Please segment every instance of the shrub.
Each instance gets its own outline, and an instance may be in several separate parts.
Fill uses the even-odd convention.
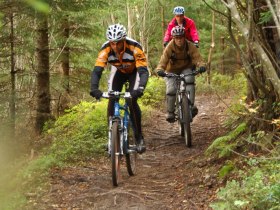
[[[212,152],[217,152],[219,157],[222,157],[230,155],[232,150],[237,146],[238,141],[232,141],[234,140],[241,134],[245,131],[247,127],[246,123],[241,123],[240,125],[235,128],[236,129],[230,132],[226,135],[221,137],[219,137],[213,141],[213,142],[208,148],[206,151],[207,154],[214,153]]]
[[[163,79],[156,77],[150,77],[146,88],[144,96],[140,100],[142,104],[147,105],[154,107],[156,107],[160,105],[164,99],[165,97],[165,82]]]
[[[265,161],[260,166],[251,168],[248,173],[240,172],[242,181],[238,181],[234,180],[228,182],[227,185],[218,192],[218,199],[210,205],[214,210],[230,209],[234,210],[245,209],[252,209],[261,210],[266,209],[271,210],[280,208],[280,182],[279,184],[280,176],[279,172],[280,168],[279,161]]]
[[[243,96],[246,95],[246,79],[242,73],[237,74],[236,73],[234,78],[232,78],[232,76],[227,75],[223,75],[219,73],[215,72],[214,71],[211,75],[210,86],[206,81],[206,74],[201,75],[196,77],[196,86],[197,88],[196,93],[200,94],[205,93],[205,94],[212,93],[222,94],[227,94],[231,92],[234,92],[237,97]]]
[[[107,119],[106,115],[107,105],[107,101],[103,100],[105,101],[95,103],[87,102],[83,101],[66,112],[68,113],[60,117],[59,117],[52,127],[47,130],[48,135],[53,139],[53,143],[48,152],[53,155],[57,159],[61,161],[75,161],[87,159],[91,157],[96,154],[100,154],[103,150],[102,149],[106,142],[107,132]]]

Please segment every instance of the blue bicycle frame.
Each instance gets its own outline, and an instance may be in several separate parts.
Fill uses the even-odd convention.
[[[121,136],[120,143],[121,155],[129,153],[128,152],[127,150],[128,146],[128,134],[129,118],[129,114],[127,101],[122,107],[118,101],[117,99],[114,104],[114,113],[113,120],[117,118],[118,119],[120,119],[121,125],[119,128],[120,128],[120,132]],[[123,117],[121,117],[121,110],[125,111]]]
[[[129,114],[129,109],[127,101],[131,96],[129,92],[123,92],[125,93],[115,91],[111,92],[107,92],[103,93],[102,97],[115,99],[114,106],[114,115],[110,117],[109,121],[108,144],[108,151],[112,161],[112,177],[113,185],[117,187],[120,177],[120,164],[122,156],[125,156],[126,160],[126,164],[128,173],[131,176],[135,174],[136,166],[136,158],[137,156],[136,145],[129,145],[130,141],[135,143],[135,140],[129,138],[130,119]],[[120,97],[125,99],[124,105],[121,105],[119,102]]]
[[[111,137],[112,125],[114,121],[118,120],[120,124],[119,123],[120,141],[120,155],[127,154],[128,154],[129,150],[128,152],[128,128],[130,124],[129,109],[128,105],[125,99],[125,105],[121,105],[119,102],[120,95],[119,94],[116,98],[114,105],[114,115],[110,118],[109,123],[109,131],[108,148],[109,148],[108,152],[110,153],[111,143]],[[125,111],[124,112],[123,116],[121,116],[121,110]],[[124,95],[124,98],[126,98],[126,95]]]

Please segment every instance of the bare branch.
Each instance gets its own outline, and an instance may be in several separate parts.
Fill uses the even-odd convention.
[[[212,10],[217,13],[227,18],[229,18],[228,15],[227,15],[220,11],[215,9],[204,0],[202,0],[206,5],[207,6]]]
[[[270,0],[266,0],[266,2],[272,14],[273,18],[274,21],[277,29],[278,35],[280,38],[280,24],[279,20],[280,21],[277,17],[277,15],[280,16],[280,12],[278,10],[277,13],[279,14],[276,14]]]

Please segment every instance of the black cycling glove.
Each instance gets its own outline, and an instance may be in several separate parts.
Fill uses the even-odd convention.
[[[158,72],[157,70],[157,75],[161,77],[165,77],[166,75],[165,71],[163,70],[159,70]]]
[[[202,66],[199,68],[199,72],[201,73],[206,72],[206,67]]]
[[[139,89],[134,90],[133,89],[130,93],[132,97],[132,98],[136,98],[141,97],[144,93],[144,88],[142,87],[137,88]]]
[[[103,93],[101,93],[103,92],[98,89],[93,89],[95,90],[90,91],[90,94],[91,96],[96,98],[97,100],[101,98]]]

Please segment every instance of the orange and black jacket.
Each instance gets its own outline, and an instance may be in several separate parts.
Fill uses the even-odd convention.
[[[124,44],[124,50],[120,54],[118,58],[115,52],[111,49],[109,41],[105,42],[102,46],[97,58],[94,69],[91,75],[91,90],[98,89],[99,85],[99,81],[103,72],[104,68],[108,63],[114,66],[121,72],[124,74],[130,74],[135,71],[139,72],[140,82],[139,86],[145,87],[149,76],[146,57],[144,53],[140,44],[136,41],[127,37]]]

